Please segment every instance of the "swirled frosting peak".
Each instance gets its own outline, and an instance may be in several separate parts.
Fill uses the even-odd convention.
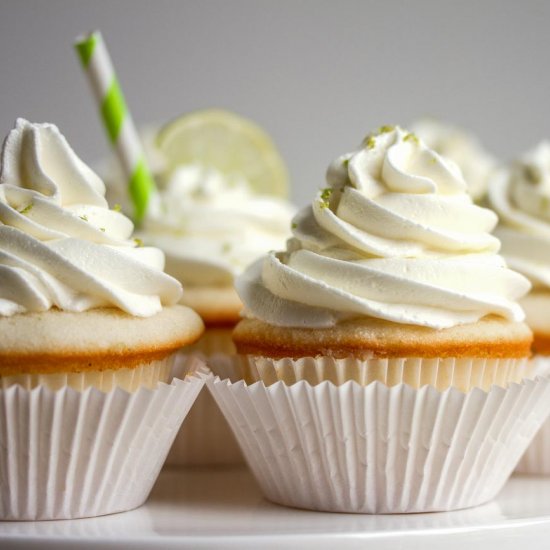
[[[182,294],[181,285],[163,272],[164,256],[159,249],[137,246],[132,236],[133,223],[120,212],[108,209],[103,181],[78,158],[56,126],[49,124],[33,124],[18,118],[15,128],[7,136],[2,151],[0,171],[0,315],[7,316],[17,313],[44,311],[54,307],[69,311],[82,311],[97,307],[117,307],[133,315],[150,316],[161,310],[162,306],[176,303]]]
[[[550,260],[547,253],[550,246],[550,142],[542,142],[534,149],[512,163],[508,170],[501,170],[491,183],[489,190],[489,203],[499,215],[500,222],[495,233],[502,242],[502,252],[510,266],[528,277],[536,288],[550,290]]]
[[[298,213],[293,222],[293,238],[288,241],[286,251],[269,255],[251,266],[237,281],[237,289],[245,305],[245,314],[281,326],[329,327],[344,319],[358,317],[373,317],[400,323],[442,328],[476,321],[490,313],[514,320],[523,320],[523,312],[514,300],[528,292],[529,284],[524,277],[508,269],[498,253],[500,243],[490,233],[498,221],[495,213],[472,204],[459,168],[430,149],[414,135],[399,128],[383,127],[378,133],[367,136],[358,150],[337,158],[327,171],[327,187],[318,193],[311,205]]]

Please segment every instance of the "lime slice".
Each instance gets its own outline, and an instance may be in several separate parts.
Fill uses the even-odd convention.
[[[209,109],[189,113],[175,119],[161,128],[157,136],[157,146],[165,158],[170,171],[187,164],[198,164],[216,169],[228,177],[237,176],[246,179],[256,193],[288,197],[288,177],[285,165],[271,138],[261,128],[251,121],[228,111],[217,109]]]

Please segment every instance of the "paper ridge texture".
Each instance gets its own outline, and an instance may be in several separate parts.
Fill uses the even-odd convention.
[[[3,420],[0,424],[0,520],[29,520],[62,519],[97,516],[136,508],[145,501],[156,479],[180,425],[204,384],[204,367],[196,360],[189,366],[189,375],[184,379],[174,378],[171,384],[159,383],[154,390],[142,388],[131,394],[119,388],[106,393],[93,388],[80,392],[67,387],[55,391],[43,386],[28,390],[18,385],[0,391],[0,409]]]
[[[174,467],[193,466],[244,465],[244,460],[238,444],[224,416],[209,391],[205,388],[199,394],[184,421],[175,439],[166,459],[166,466]],[[197,352],[191,352],[210,367],[214,363],[231,361],[231,357],[228,352],[209,354]],[[187,355],[185,350],[179,355],[183,358]]]
[[[364,513],[403,513],[452,510],[478,505],[492,499],[502,488],[534,434],[549,413],[550,383],[547,378],[528,379],[505,388],[494,386],[487,392],[475,388],[465,394],[453,388],[440,392],[430,386],[414,389],[404,383],[389,387],[377,381],[364,387],[352,381],[337,386],[326,381],[314,386],[303,381],[290,385],[278,382],[266,387],[261,381],[248,386],[242,381],[234,382],[217,378],[208,379],[207,385],[235,433],[247,461],[267,499],[284,505],[321,511]]]
[[[431,385],[441,392],[452,386],[466,393],[475,387],[488,391],[494,385],[505,387],[511,382],[519,383],[525,378],[534,378],[533,373],[535,367],[525,358],[436,358],[400,357],[360,359],[353,357],[338,359],[329,356],[277,359],[248,355],[237,361],[230,361],[227,367],[242,374],[237,378],[243,378],[249,383],[261,380],[268,385],[280,380],[289,385],[302,380],[314,385],[326,380],[339,385],[349,380],[353,380],[364,386],[376,381],[382,382],[389,387],[403,382],[414,388]],[[213,366],[214,371],[223,367],[220,359]]]
[[[545,421],[531,442],[518,464],[515,471],[519,473],[542,475],[550,475],[550,416]],[[531,361],[534,371],[542,374],[547,373],[550,369],[550,357],[541,355],[535,355]]]
[[[168,382],[171,378],[171,372],[176,360],[176,355],[174,354],[166,358],[141,364],[136,367],[130,368],[109,369],[101,371],[91,371],[59,373],[9,375],[0,377],[0,389],[7,389],[16,383],[25,389],[32,389],[36,387],[47,387],[53,390],[60,389],[68,386],[78,391],[82,391],[89,387],[94,387],[103,392],[107,392],[119,387],[129,392],[135,391],[141,387],[152,389],[156,388],[158,382]]]

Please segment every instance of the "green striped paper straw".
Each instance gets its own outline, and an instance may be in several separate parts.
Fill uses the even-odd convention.
[[[95,31],[76,39],[75,46],[99,106],[102,120],[108,136],[110,143],[114,145],[128,181],[129,191],[134,207],[134,217],[137,224],[142,220],[146,212],[150,198],[156,187],[147,164],[137,132],[128,109],[108,52],[100,32]]]

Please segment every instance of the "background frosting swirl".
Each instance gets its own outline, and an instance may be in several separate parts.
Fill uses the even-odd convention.
[[[436,328],[443,328],[476,321],[491,313],[513,320],[523,320],[523,312],[514,300],[528,292],[529,284],[524,277],[506,268],[504,261],[497,253],[501,244],[490,233],[498,221],[494,213],[473,204],[466,192],[466,185],[457,166],[431,150],[414,135],[397,128],[382,127],[377,135],[368,135],[358,151],[338,157],[330,166],[327,173],[328,187],[320,191],[310,206],[303,209],[294,219],[293,234],[285,252],[273,253],[252,265],[236,282],[237,289],[245,305],[245,313],[275,325],[318,327],[332,326],[342,319],[365,316]]]
[[[175,304],[181,296],[181,285],[163,272],[164,254],[156,248],[138,247],[131,237],[133,223],[122,214],[108,208],[103,181],[78,158],[56,126],[49,124],[33,124],[18,118],[15,127],[8,135],[3,146],[0,173],[0,315],[49,310],[52,306],[69,311],[82,311],[97,307],[117,307],[132,315],[149,316],[159,312],[163,305]]]
[[[445,157],[455,162],[459,167],[468,186],[468,192],[476,202],[480,202],[486,195],[490,179],[496,169],[497,163],[496,159],[484,149],[476,136],[452,125],[430,118],[424,118],[414,123],[411,128],[429,147]]]
[[[502,253],[510,267],[522,273],[529,278],[535,289],[550,290],[550,260],[547,253],[550,246],[550,142],[542,142],[535,148],[513,163],[508,170],[501,170],[495,177],[489,189],[489,201],[491,206],[498,214],[500,221],[495,233],[502,243]]]
[[[185,284],[196,285],[232,285],[235,276],[240,273],[253,261],[269,250],[281,247],[289,235],[289,222],[296,210],[286,201],[275,197],[254,194],[245,180],[236,177],[230,178],[213,169],[191,164],[178,168],[164,184],[148,211],[140,236],[144,242],[160,247],[166,253],[166,271]]]

